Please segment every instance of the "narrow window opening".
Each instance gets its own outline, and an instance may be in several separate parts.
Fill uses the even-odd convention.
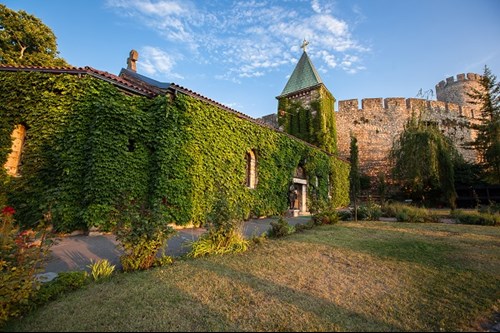
[[[8,175],[15,176],[20,176],[20,171],[22,163],[22,156],[26,139],[26,128],[23,124],[18,124],[14,129],[11,135],[12,144],[11,151],[8,156],[4,167]]]
[[[256,188],[257,181],[256,166],[256,160],[255,153],[252,149],[251,151],[247,152],[245,157],[246,159],[246,185],[247,187],[252,189]]]

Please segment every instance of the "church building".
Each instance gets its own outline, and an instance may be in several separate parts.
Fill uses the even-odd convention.
[[[160,213],[166,223],[181,225],[204,225],[222,199],[229,203],[234,214],[241,218],[282,215],[291,208],[295,214],[309,214],[330,207],[340,207],[348,204],[348,163],[336,156],[335,118],[333,112],[334,98],[323,84],[303,47],[304,53],[289,81],[278,99],[280,115],[277,119],[280,129],[248,116],[177,84],[160,82],[137,73],[136,66],[139,56],[136,51],[131,51],[126,68],[116,75],[89,67],[75,68],[0,66],[0,165],[4,166],[0,172],[0,203],[7,203],[16,209],[16,220],[27,227],[48,220],[59,232],[95,227],[110,231],[123,211],[148,209]],[[297,196],[289,203],[291,189],[297,189]],[[303,117],[306,122],[295,122]]]

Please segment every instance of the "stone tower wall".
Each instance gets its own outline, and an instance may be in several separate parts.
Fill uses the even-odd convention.
[[[480,75],[472,73],[468,73],[466,74],[457,74],[456,79],[453,77],[448,77],[447,79],[440,82],[435,86],[436,92],[436,100],[445,102],[454,103],[460,105],[469,105],[470,98],[467,96],[467,92],[472,92],[472,89],[480,90],[481,86],[479,81],[481,77]]]

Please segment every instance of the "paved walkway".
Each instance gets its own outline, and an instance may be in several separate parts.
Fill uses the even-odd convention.
[[[117,268],[121,266],[119,260],[121,253],[114,235],[108,234],[103,235],[89,236],[84,235],[60,237],[51,248],[51,255],[44,271],[49,272],[57,273],[65,271],[72,271],[89,270],[88,266],[91,262],[91,260],[96,261],[100,259],[108,259],[112,265],[116,265]],[[196,239],[207,230],[203,228],[188,228],[178,230],[177,234],[168,240],[166,250],[166,254],[174,257],[180,256],[189,252],[189,248],[185,244]],[[264,219],[255,219],[244,222],[243,231],[246,238],[250,238],[253,236],[259,236],[269,230],[271,221],[278,219],[276,218],[268,218]],[[286,218],[290,225],[303,224],[310,220],[310,216],[300,216],[302,217]]]

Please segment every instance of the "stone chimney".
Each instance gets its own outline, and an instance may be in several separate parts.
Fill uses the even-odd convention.
[[[129,56],[127,60],[127,69],[135,72],[137,71],[136,67],[136,63],[138,59],[138,52],[135,50],[131,50]]]

